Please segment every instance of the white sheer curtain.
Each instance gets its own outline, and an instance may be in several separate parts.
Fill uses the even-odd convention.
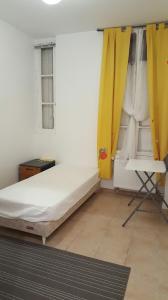
[[[144,49],[145,45],[144,40],[144,29],[137,29],[133,32],[135,32],[136,36],[134,48],[135,52],[133,55],[135,59],[133,63],[129,63],[128,66],[127,82],[124,103],[123,109],[125,113],[129,115],[129,122],[126,134],[124,138],[122,148],[120,154],[121,159],[127,159],[136,157],[137,145],[138,141],[137,130],[138,122],[142,122],[149,118],[149,114],[148,110],[147,87],[147,64],[144,58]]]

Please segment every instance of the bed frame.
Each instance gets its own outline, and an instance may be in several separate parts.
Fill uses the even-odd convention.
[[[45,245],[46,241],[47,238],[61,225],[88,199],[95,193],[100,189],[100,182],[99,182],[93,186],[85,196],[80,199],[79,200],[74,206],[69,209],[63,217],[56,221],[40,222],[31,222],[20,219],[11,219],[0,217],[0,226],[3,227],[17,230],[30,233],[36,235],[41,236],[43,245]]]

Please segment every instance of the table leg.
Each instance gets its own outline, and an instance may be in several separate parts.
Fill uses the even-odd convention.
[[[146,198],[143,198],[138,205],[132,212],[128,217],[124,223],[123,222],[122,227],[126,227],[125,226],[128,222],[133,216],[136,212],[137,211],[138,211],[141,205],[142,205]]]
[[[143,182],[143,184],[136,194],[138,195],[139,192],[140,194],[143,189],[144,188],[145,188],[147,184],[150,180],[150,178],[151,180],[154,174],[153,172],[145,182]],[[128,204],[129,207],[137,197],[135,196],[133,196],[133,197]]]
[[[168,222],[168,218],[166,216],[163,212],[162,210],[158,205],[159,205],[158,201],[152,193],[154,190],[158,190],[158,185],[161,179],[161,177],[156,184],[151,180],[152,186],[153,187],[149,190],[139,173],[136,171],[135,171],[142,184],[142,186],[146,189],[147,193],[146,194],[140,202],[136,207],[131,213],[123,224],[122,226],[125,227],[125,226],[128,222],[134,215],[137,211],[140,211],[140,208],[144,201],[149,197],[151,197],[154,203],[157,204],[157,208],[159,209],[159,211],[166,222]],[[168,207],[168,205],[163,198],[163,202],[166,203],[166,207]],[[147,177],[151,179],[151,176],[148,175]]]
[[[161,200],[165,205],[168,209],[168,202],[167,204],[165,200],[164,199],[164,198],[160,192],[158,188],[158,185],[161,180],[161,178],[155,183],[153,182],[151,178],[149,178],[149,176],[147,172],[145,172],[146,176],[150,179],[148,180],[153,184],[151,185],[155,185],[155,187],[156,191],[159,196]]]

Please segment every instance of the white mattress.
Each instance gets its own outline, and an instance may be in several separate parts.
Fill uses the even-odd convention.
[[[60,164],[46,171],[27,179],[10,186],[4,189],[0,190],[0,216],[7,218],[17,218],[33,222],[58,220],[74,205],[99,181],[98,174],[98,170],[95,168],[89,168],[77,167]]]

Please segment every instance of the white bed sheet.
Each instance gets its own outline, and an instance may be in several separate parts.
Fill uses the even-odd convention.
[[[54,220],[55,221],[59,219],[89,191],[95,184],[99,182],[98,174],[98,170],[94,168],[77,167],[60,164],[44,172],[10,186],[4,189],[0,190],[0,216],[7,218],[16,218],[26,220],[31,222],[50,221]]]

